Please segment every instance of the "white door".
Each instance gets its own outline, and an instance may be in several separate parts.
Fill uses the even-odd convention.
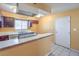
[[[55,36],[56,40],[56,44],[58,44],[68,48],[70,48],[70,16],[64,16],[66,17],[61,17],[56,19],[55,27],[56,31],[56,35]]]

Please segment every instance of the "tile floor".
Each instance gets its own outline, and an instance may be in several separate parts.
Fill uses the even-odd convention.
[[[56,44],[55,43],[53,47],[53,51],[50,55],[49,53],[49,56],[79,56],[79,52],[74,51],[70,49],[60,46]]]

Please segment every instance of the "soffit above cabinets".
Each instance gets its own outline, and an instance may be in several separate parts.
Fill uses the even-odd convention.
[[[47,15],[49,13],[41,9],[33,7],[25,3],[24,5],[24,3],[20,3],[18,7],[18,11],[19,9],[18,13],[20,13],[21,10],[23,13],[23,14],[30,15],[36,15],[40,13],[40,14]]]
[[[17,3],[19,4],[15,3],[3,3],[5,4],[0,4],[1,8],[1,9],[9,11],[15,13],[24,15],[29,16],[34,16],[40,13],[40,14],[47,15],[49,13],[41,9],[37,8],[31,6],[26,3]]]

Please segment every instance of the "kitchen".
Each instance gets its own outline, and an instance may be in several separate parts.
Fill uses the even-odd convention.
[[[79,56],[79,35],[78,37],[79,33],[79,4],[77,3],[66,3],[68,4],[64,3],[33,3],[3,3],[4,4],[0,4],[0,55],[3,56]]]

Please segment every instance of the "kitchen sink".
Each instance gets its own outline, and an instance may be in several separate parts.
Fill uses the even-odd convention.
[[[20,32],[18,35],[18,37],[19,39],[24,38],[26,38],[37,35],[37,33],[33,32]]]

